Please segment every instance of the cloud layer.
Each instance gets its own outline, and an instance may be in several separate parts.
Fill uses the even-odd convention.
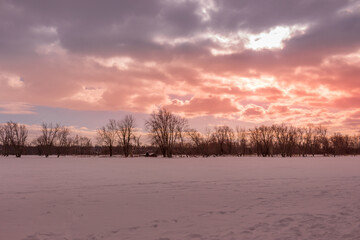
[[[31,106],[59,107],[77,110],[119,110],[146,113],[161,105],[187,117],[213,116],[224,119],[253,123],[272,122],[284,122],[297,124],[320,123],[345,131],[359,129],[360,122],[360,0],[226,0],[177,0],[71,1],[6,1],[0,1],[0,114],[32,113]]]

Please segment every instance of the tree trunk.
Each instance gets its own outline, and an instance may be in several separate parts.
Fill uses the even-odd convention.
[[[109,154],[111,158],[113,154],[113,148],[111,144],[109,147]]]

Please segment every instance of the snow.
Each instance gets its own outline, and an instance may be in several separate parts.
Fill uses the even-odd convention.
[[[49,158],[24,156],[20,159],[12,158],[0,158],[0,239],[9,240],[83,240],[111,239],[122,240],[130,239],[141,240],[226,240],[255,239],[266,240],[305,239],[309,240],[360,239],[360,157],[263,158],[251,157],[239,158],[235,157],[201,158],[129,158],[81,157]]]

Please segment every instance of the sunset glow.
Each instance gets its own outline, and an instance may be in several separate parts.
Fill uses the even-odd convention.
[[[353,131],[357,132],[360,126],[360,67],[360,2],[355,0],[308,1],[245,1],[192,0],[184,1],[151,0],[147,1],[116,1],[112,2],[62,1],[56,2],[0,1],[0,120],[4,122],[13,119],[26,124],[39,124],[36,119],[53,110],[64,112],[60,120],[49,116],[48,121],[71,122],[72,116],[64,113],[71,110],[81,114],[89,111],[98,113],[95,118],[100,125],[104,122],[101,112],[118,114],[133,113],[145,116],[159,106],[163,106],[178,114],[188,117],[198,128],[225,123],[247,127],[257,124],[279,123],[284,122],[295,125],[324,124],[330,129],[346,132]],[[96,128],[84,120],[76,127]]]

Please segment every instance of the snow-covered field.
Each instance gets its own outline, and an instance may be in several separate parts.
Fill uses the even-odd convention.
[[[110,239],[123,240],[127,239],[142,240],[181,240],[185,239],[198,240],[230,240],[257,239],[261,240],[284,239],[328,240],[337,239],[360,239],[360,157],[314,158],[258,158],[254,157],[238,158],[233,157],[215,158],[135,158],[131,159],[117,158],[46,158],[26,156],[20,159],[12,158],[0,158],[0,240],[80,240]]]

